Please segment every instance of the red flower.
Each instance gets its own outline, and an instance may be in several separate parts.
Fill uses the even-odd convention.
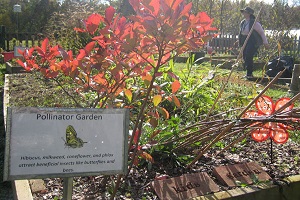
[[[284,143],[288,140],[289,136],[288,132],[287,131],[288,127],[284,124],[276,122],[268,122],[263,124],[259,122],[254,123],[249,126],[253,127],[258,126],[256,129],[251,132],[251,135],[254,140],[258,142],[261,142],[266,140],[270,137],[275,142],[279,144],[283,144]],[[286,104],[291,99],[285,97],[280,99],[274,104],[272,99],[268,96],[260,96],[255,103],[257,110],[258,111],[255,111],[251,110],[246,112],[244,116],[246,118],[263,117],[267,117],[271,115],[276,111]],[[289,107],[285,108],[282,112],[286,112],[291,110],[293,109],[293,105],[292,103]]]

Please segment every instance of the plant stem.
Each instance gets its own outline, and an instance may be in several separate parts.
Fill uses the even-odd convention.
[[[214,144],[221,138],[221,136],[225,135],[225,133],[229,131],[236,123],[236,121],[232,121],[234,122],[229,123],[225,129],[221,132],[204,148],[202,152],[200,152],[197,156],[192,162],[188,164],[188,167],[191,167],[192,163],[193,164],[205,154],[211,147]],[[276,80],[281,76],[284,71],[284,70],[280,72],[279,72],[269,84],[250,102],[242,112],[238,115],[237,119],[240,119],[244,114],[256,101]]]

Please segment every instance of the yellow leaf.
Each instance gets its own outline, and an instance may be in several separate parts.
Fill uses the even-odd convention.
[[[148,75],[142,77],[143,82],[144,80],[145,85],[149,85],[152,79],[152,76],[150,74],[146,74]]]
[[[126,91],[125,89],[125,95],[128,99],[130,103],[132,100],[132,94],[131,90],[127,89]]]
[[[278,52],[280,56],[281,49],[281,45],[278,41],[277,45],[278,43]]]
[[[162,100],[162,96],[160,95],[155,95],[153,98],[153,100],[154,106],[158,106],[158,105]]]

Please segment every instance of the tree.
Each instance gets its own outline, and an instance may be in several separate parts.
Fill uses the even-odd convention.
[[[79,49],[84,47],[87,42],[88,38],[86,34],[82,33],[77,33],[74,29],[74,27],[83,27],[82,19],[86,18],[93,13],[99,13],[104,14],[104,11],[107,6],[102,4],[99,4],[97,0],[92,1],[88,2],[73,2],[69,0],[66,0],[59,8],[56,12],[53,12],[51,16],[48,20],[44,30],[44,35],[48,38],[53,42],[58,43],[66,49],[72,49],[74,53]]]

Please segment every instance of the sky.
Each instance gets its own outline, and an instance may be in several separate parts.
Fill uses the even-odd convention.
[[[286,2],[290,5],[291,5],[295,4],[293,3],[297,1],[294,0],[281,0]],[[274,2],[274,0],[263,0],[262,2],[269,4],[275,3]],[[246,2],[249,2],[251,0],[246,0]],[[299,4],[299,0],[298,0],[298,4]]]

